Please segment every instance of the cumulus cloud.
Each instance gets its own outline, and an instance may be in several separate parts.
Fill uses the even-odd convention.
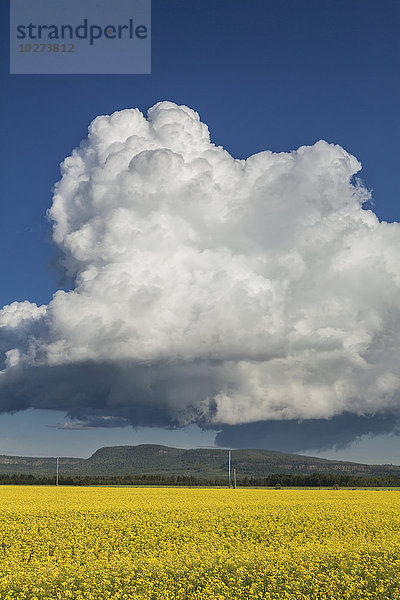
[[[399,413],[400,381],[398,366],[400,343],[400,224],[380,222],[372,211],[363,208],[370,194],[355,177],[362,165],[342,148],[324,141],[286,153],[262,152],[240,161],[210,141],[208,129],[194,110],[165,101],[150,108],[146,119],[137,108],[97,117],[90,125],[88,136],[61,165],[62,177],[55,187],[52,205],[48,212],[60,266],[71,283],[71,291],[57,291],[47,306],[15,302],[0,311],[0,410],[17,410],[28,406],[61,409],[86,424],[91,414],[98,424],[101,415],[126,420],[135,425],[183,426],[192,423],[214,428],[235,427],[250,423],[326,419],[345,414],[364,416]]]

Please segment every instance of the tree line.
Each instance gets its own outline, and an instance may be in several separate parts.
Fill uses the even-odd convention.
[[[282,474],[278,473],[264,477],[244,477],[237,480],[238,487],[332,487],[400,487],[400,477],[391,476],[377,477],[370,477],[341,474],[317,473],[301,475]],[[147,485],[160,486],[199,486],[214,487],[227,486],[227,479],[219,478],[202,479],[189,475],[172,475],[152,474],[148,475],[138,474],[139,475],[116,476],[60,476],[59,481],[59,486],[143,486]],[[55,485],[55,476],[42,476],[30,474],[0,474],[0,485]]]

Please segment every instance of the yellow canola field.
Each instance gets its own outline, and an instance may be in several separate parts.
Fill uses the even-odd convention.
[[[5,600],[51,600],[60,599],[89,600],[221,600],[242,599],[291,600],[400,599],[400,491],[211,489],[14,487],[0,487],[0,599]]]

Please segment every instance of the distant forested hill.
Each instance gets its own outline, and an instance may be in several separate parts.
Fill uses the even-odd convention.
[[[198,479],[220,479],[226,477],[228,466],[228,451],[223,449],[181,449],[157,445],[140,445],[136,446],[120,446],[99,448],[89,459],[71,458],[59,458],[60,476],[100,476],[105,477],[147,474],[152,475],[158,474],[163,476],[176,475],[192,476]],[[259,478],[278,473],[296,475],[309,475],[315,473],[337,474],[370,477],[400,477],[400,466],[386,465],[368,465],[349,462],[336,461],[264,450],[253,450],[232,450],[232,469],[235,468],[239,478],[250,477]],[[54,474],[56,459],[7,456],[0,456],[0,474],[27,474],[42,476]]]

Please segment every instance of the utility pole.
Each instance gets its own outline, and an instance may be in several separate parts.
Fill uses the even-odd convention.
[[[237,486],[236,473],[236,469],[233,469],[234,477],[234,488],[235,490]]]
[[[229,450],[228,453],[228,464],[229,482],[229,489],[231,486],[231,450]]]
[[[56,462],[56,485],[58,488],[59,482],[59,457],[57,457]]]

